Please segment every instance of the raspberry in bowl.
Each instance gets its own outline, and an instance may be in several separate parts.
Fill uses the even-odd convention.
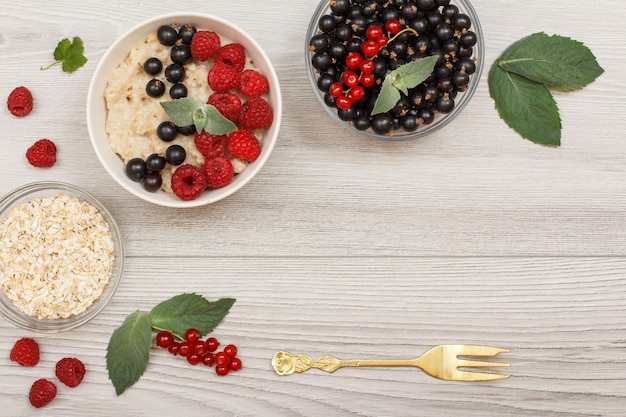
[[[454,120],[468,104],[478,85],[484,64],[484,44],[482,32],[476,12],[468,0],[369,1],[345,0],[321,0],[310,21],[305,42],[305,62],[311,85],[318,100],[333,119],[351,131],[372,139],[398,141],[420,138],[439,130]]]
[[[282,105],[280,88],[276,74],[270,60],[253,38],[232,24],[214,16],[192,13],[173,13],[152,18],[135,26],[118,39],[106,52],[92,77],[87,100],[88,128],[92,144],[101,163],[112,177],[127,190],[146,201],[168,207],[195,207],[219,201],[237,191],[253,178],[268,159],[277,139],[281,121]]]

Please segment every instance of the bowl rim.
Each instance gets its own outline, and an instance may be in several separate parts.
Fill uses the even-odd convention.
[[[450,123],[466,108],[477,89],[481,79],[485,62],[485,55],[484,34],[476,11],[469,0],[454,0],[450,3],[460,3],[472,20],[472,30],[478,35],[478,43],[473,55],[477,60],[476,70],[472,77],[475,82],[471,82],[468,89],[456,100],[455,107],[452,113],[447,114],[425,128],[419,128],[413,132],[409,132],[398,135],[382,135],[374,133],[371,129],[359,130],[339,118],[335,109],[330,107],[325,104],[323,95],[317,85],[317,77],[316,72],[311,63],[310,39],[317,31],[318,19],[330,9],[330,3],[326,0],[321,0],[317,6],[309,23],[304,41],[305,63],[308,78],[315,97],[329,115],[333,119],[349,131],[368,138],[385,142],[400,142],[422,138],[442,129]]]
[[[63,181],[35,181],[18,187],[0,197],[0,220],[8,210],[23,202],[33,199],[33,195],[40,192],[49,191],[51,197],[56,191],[67,193],[91,204],[98,210],[109,227],[114,244],[115,258],[110,278],[102,294],[82,313],[62,319],[40,319],[25,314],[15,306],[2,290],[0,290],[0,316],[5,318],[9,322],[23,329],[43,333],[57,333],[71,330],[83,325],[98,315],[109,303],[117,291],[123,275],[125,260],[124,244],[118,224],[107,208],[92,194],[83,188]]]
[[[211,14],[192,12],[176,12],[157,15],[134,25],[128,29],[109,46],[98,63],[89,84],[86,103],[87,128],[92,146],[102,166],[116,182],[133,195],[145,201],[162,206],[178,208],[189,208],[207,205],[221,200],[231,195],[240,189],[256,175],[268,160],[278,139],[282,118],[282,97],[280,85],[273,63],[257,41],[245,31],[231,22]],[[234,42],[244,43],[247,52],[253,59],[257,68],[262,67],[262,72],[268,80],[270,86],[269,99],[273,110],[274,120],[263,136],[261,155],[253,162],[248,164],[243,172],[235,176],[234,180],[227,186],[219,189],[207,191],[197,199],[185,201],[161,191],[154,193],[147,192],[135,182],[125,176],[121,159],[113,153],[108,143],[104,125],[96,125],[98,106],[103,106],[106,114],[106,107],[103,95],[110,73],[121,63],[122,59],[112,63],[111,59],[122,52],[118,51],[124,47],[123,56],[127,56],[133,45],[146,37],[160,25],[182,22],[187,23],[194,23],[210,22],[210,26],[226,27],[237,36],[223,35]],[[123,46],[135,35],[139,38],[126,47]],[[119,166],[111,160],[119,158]],[[196,25],[203,29],[207,23]],[[106,124],[106,115],[103,120]]]

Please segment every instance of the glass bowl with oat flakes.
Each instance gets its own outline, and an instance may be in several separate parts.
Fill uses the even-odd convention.
[[[93,195],[78,187],[64,182],[37,182],[22,186],[10,192],[0,199],[0,314],[14,325],[37,332],[51,333],[71,330],[85,323],[97,315],[112,298],[120,282],[124,263],[123,243],[120,232],[111,214]]]

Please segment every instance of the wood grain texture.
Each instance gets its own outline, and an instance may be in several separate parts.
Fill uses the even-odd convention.
[[[0,97],[6,97],[16,85],[27,85],[36,96],[35,112],[21,120],[0,111],[2,154],[0,194],[33,180],[63,180],[83,186],[100,198],[116,218],[125,238],[127,263],[122,284],[111,304],[93,321],[73,331],[55,335],[31,334],[0,320],[0,404],[3,416],[60,415],[69,416],[199,414],[218,416],[541,416],[550,417],[623,416],[626,403],[623,387],[626,380],[626,123],[622,116],[626,111],[624,2],[616,0],[598,2],[570,1],[566,7],[537,0],[474,1],[486,39],[485,71],[473,100],[453,124],[424,140],[402,143],[368,141],[334,125],[312,94],[304,67],[305,29],[317,2],[265,0],[262,8],[252,1],[186,1],[186,9],[212,13],[234,22],[256,38],[276,65],[284,100],[283,124],[276,148],[262,171],[238,193],[215,205],[184,211],[155,207],[134,198],[108,177],[90,146],[85,119],[85,101],[91,75],[108,46],[135,23],[171,9],[171,1],[30,1],[28,5],[3,0],[0,30]],[[499,119],[488,93],[486,75],[493,61],[511,42],[536,31],[573,37],[589,46],[606,72],[594,84],[580,91],[554,94],[563,118],[563,146],[553,150],[522,140]],[[215,335],[239,346],[245,370],[223,379],[206,369],[192,366],[154,349],[147,372],[134,387],[116,398],[103,361],[110,335],[134,309],[145,310],[182,291],[198,292],[212,299],[233,295],[238,301]],[[439,382],[414,369],[343,369],[331,375],[318,371],[278,378],[270,369],[269,359],[276,350],[347,358],[411,358],[440,343],[481,343],[511,348],[502,358],[512,363],[510,380],[471,384]],[[89,370],[84,383],[74,390],[60,386],[58,399],[44,410],[33,410],[26,398],[31,382],[40,377],[54,378],[55,361],[67,355],[81,357]],[[72,74],[38,69],[51,61],[58,40],[77,35],[83,39],[89,64]],[[25,149],[42,136],[52,138],[59,147],[59,163],[50,170],[36,170],[24,158]],[[7,359],[12,343],[21,336],[35,336],[43,347],[42,360],[36,368],[22,368]]]

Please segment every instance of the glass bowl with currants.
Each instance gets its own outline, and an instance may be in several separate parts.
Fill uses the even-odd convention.
[[[305,44],[305,62],[311,84],[317,98],[333,119],[351,131],[373,139],[399,141],[421,138],[438,130],[453,121],[468,104],[478,85],[484,65],[484,40],[478,16],[468,0],[322,0],[314,12],[308,28]]]

